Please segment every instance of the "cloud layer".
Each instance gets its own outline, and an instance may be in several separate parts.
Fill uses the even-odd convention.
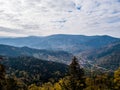
[[[63,33],[64,34],[76,34],[95,35],[100,35],[105,34],[120,37],[120,0],[0,0],[0,36],[19,36],[38,35],[46,35]]]

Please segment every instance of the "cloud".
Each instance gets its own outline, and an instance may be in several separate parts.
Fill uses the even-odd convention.
[[[4,32],[7,33],[11,33],[17,36],[19,33],[21,36],[26,35],[46,35],[63,33],[66,34],[83,34],[88,35],[105,34],[120,37],[119,32],[120,34],[120,0],[0,0],[0,27],[8,28],[7,29],[0,29],[0,34]]]

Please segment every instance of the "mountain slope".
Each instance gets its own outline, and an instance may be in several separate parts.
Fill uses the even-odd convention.
[[[46,50],[42,50],[36,49],[25,47],[17,47],[5,45],[0,45],[0,55],[11,57],[24,56],[32,56],[36,58],[50,61],[60,62],[65,63],[69,63],[71,59],[73,56],[72,54],[64,51],[60,51]]]
[[[120,68],[120,42],[111,46],[109,46],[109,49],[108,47],[106,51],[102,52],[100,54],[99,53],[97,57],[98,59],[96,62],[98,65],[107,69],[116,70],[119,66]]]
[[[88,59],[102,58],[103,57],[108,56],[114,53],[120,53],[120,41],[116,42],[115,42],[104,47],[90,51],[88,54]]]
[[[119,66],[120,68],[120,41],[115,43],[114,43],[102,48],[86,52],[82,53],[81,57],[82,56],[86,58],[84,59],[88,59],[86,60],[93,62],[94,64],[109,70],[116,70]]]
[[[118,53],[114,53],[108,56],[103,57],[98,59],[96,63],[98,64],[96,65],[100,65],[98,66],[103,67],[109,70],[115,71],[114,70],[118,69],[119,66],[120,68],[120,52]]]
[[[47,61],[39,59],[38,59],[31,57],[24,57],[26,56],[23,57],[7,58],[1,62],[4,66],[5,64],[7,76],[14,77],[15,77],[15,76],[21,80],[25,83],[28,84],[32,84],[34,83],[38,85],[48,81],[52,80],[53,77],[55,81],[56,80],[57,80],[65,75],[66,71],[67,73],[68,66],[64,64],[52,62],[53,61]]]
[[[104,46],[108,45],[119,40],[118,38],[114,38],[109,36],[103,35],[105,36],[92,36],[76,35],[71,35],[57,34],[59,35],[54,35],[42,37],[38,37],[32,36],[28,37],[16,38],[0,38],[0,43],[3,44],[15,46],[17,46],[21,47],[26,46],[39,49],[57,50],[62,50],[67,51],[73,53],[78,53],[82,51],[96,49],[96,48],[100,48]]]

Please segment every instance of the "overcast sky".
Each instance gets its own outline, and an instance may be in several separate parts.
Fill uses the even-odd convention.
[[[42,35],[61,34],[72,34],[91,35],[110,35],[116,37],[120,37],[120,0],[0,0],[0,36],[37,36]]]

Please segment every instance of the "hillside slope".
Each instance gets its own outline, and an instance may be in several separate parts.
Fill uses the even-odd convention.
[[[42,50],[36,49],[25,47],[17,47],[6,45],[0,45],[0,55],[11,57],[24,56],[31,56],[36,58],[45,60],[58,62],[65,63],[66,63],[66,64],[70,62],[70,61],[73,56],[72,54],[64,51],[60,51],[46,50]]]
[[[98,49],[97,49],[90,51],[82,53],[81,56],[82,56],[87,60],[93,63],[94,63],[94,64],[109,70],[116,70],[119,66],[120,68],[120,42],[116,42],[116,43],[111,44],[105,47]]]
[[[15,76],[21,80],[25,83],[27,84],[31,84],[35,83],[39,85],[40,83],[47,82],[50,80],[52,80],[53,77],[55,81],[56,79],[57,81],[60,77],[64,76],[67,71],[68,66],[64,64],[52,62],[53,61],[47,61],[39,59],[37,59],[32,57],[28,57],[22,56],[24,57],[18,57],[10,58],[12,57],[7,58],[1,62],[6,68],[6,72],[8,76],[12,77],[16,77]]]

